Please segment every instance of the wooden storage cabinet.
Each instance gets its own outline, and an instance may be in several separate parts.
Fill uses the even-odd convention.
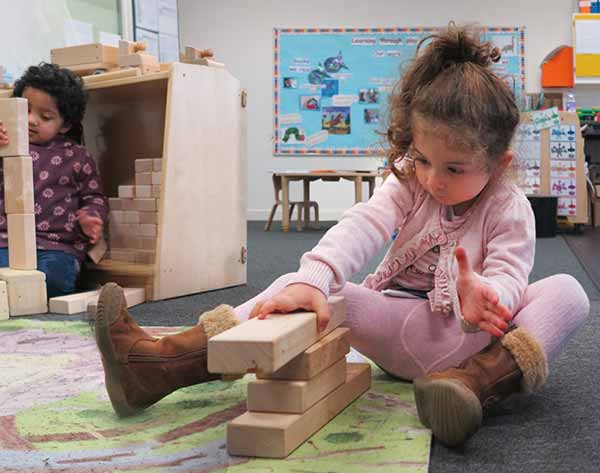
[[[227,70],[174,62],[168,71],[138,77],[96,82],[88,85],[89,99],[84,125],[85,145],[97,160],[105,192],[110,197],[117,197],[118,186],[135,184],[135,159],[162,158],[161,185],[158,209],[158,222],[154,264],[135,264],[105,259],[96,265],[90,263],[86,270],[87,276],[98,282],[114,281],[127,285],[144,285],[148,300],[158,300],[243,284],[246,280],[246,256],[245,110],[242,106],[240,83]]]

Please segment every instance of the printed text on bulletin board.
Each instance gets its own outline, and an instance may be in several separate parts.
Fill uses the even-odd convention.
[[[438,30],[432,27],[414,28],[393,27],[389,28],[330,28],[274,29],[274,155],[329,155],[352,156],[382,155],[383,125],[387,113],[388,99],[394,85],[413,59],[418,41]],[[506,81],[519,101],[524,89],[524,27],[487,27],[482,30],[483,37],[501,48],[502,60],[493,66],[494,71]]]

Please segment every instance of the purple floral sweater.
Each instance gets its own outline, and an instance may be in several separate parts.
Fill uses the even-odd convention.
[[[76,219],[76,214],[79,209],[85,209],[88,213],[99,217],[106,223],[108,211],[108,202],[102,191],[102,186],[95,162],[88,151],[83,147],[68,139],[59,135],[50,142],[43,145],[30,144],[30,154],[32,158],[34,188],[37,249],[42,250],[58,250],[74,255],[81,262],[85,259],[90,240],[83,232]],[[0,247],[8,247],[7,221],[4,202],[4,174],[0,166]]]

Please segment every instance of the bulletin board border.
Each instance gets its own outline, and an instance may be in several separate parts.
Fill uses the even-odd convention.
[[[274,109],[273,130],[273,155],[278,156],[382,156],[383,149],[365,148],[304,148],[282,149],[279,143],[280,125],[279,121],[280,103],[280,81],[281,77],[280,60],[281,56],[280,43],[282,34],[332,34],[365,33],[433,33],[443,28],[435,27],[369,27],[360,28],[340,27],[316,27],[294,28],[274,28],[274,57],[273,100]],[[524,95],[525,87],[525,26],[515,27],[482,27],[481,30],[484,35],[490,33],[519,33],[519,59],[520,93]]]

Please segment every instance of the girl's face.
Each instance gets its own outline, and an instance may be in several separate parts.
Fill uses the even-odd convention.
[[[29,132],[29,142],[35,144],[45,144],[51,140],[60,133],[66,133],[71,128],[70,125],[65,125],[54,99],[47,93],[39,89],[31,87],[26,87],[23,91],[22,97],[28,99],[29,114],[28,118]]]
[[[459,215],[468,209],[470,205],[487,184],[492,176],[484,162],[480,159],[474,158],[472,154],[451,148],[443,137],[432,133],[423,132],[417,128],[414,133],[413,140],[409,154],[414,160],[416,177],[423,188],[437,201],[442,205],[454,207],[454,212]],[[501,172],[512,158],[507,152],[507,157],[503,158],[502,162],[493,174]]]

